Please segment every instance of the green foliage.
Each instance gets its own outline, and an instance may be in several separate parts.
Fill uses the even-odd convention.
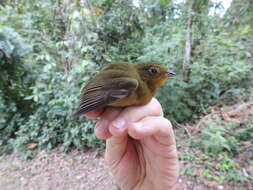
[[[245,124],[240,124],[232,122],[226,122],[213,118],[213,122],[206,122],[206,128],[201,128],[201,133],[198,135],[191,138],[189,143],[182,144],[190,147],[183,147],[183,153],[179,154],[183,166],[182,171],[189,176],[198,177],[201,175],[206,179],[213,180],[221,184],[225,184],[230,183],[231,185],[238,184],[242,187],[247,186],[247,183],[251,182],[252,176],[248,169],[252,164],[249,159],[253,141],[252,140],[252,126],[253,122],[251,118],[244,118]]]
[[[211,126],[207,128],[205,128],[202,132],[202,139],[203,141],[201,143],[203,147],[206,152],[211,152],[215,154],[217,154],[223,150],[225,149],[226,150],[230,152],[235,151],[236,151],[236,147],[238,143],[234,137],[230,136],[224,128],[219,126]]]
[[[224,122],[217,120],[219,121],[215,121],[209,122],[208,127],[203,129],[201,132],[201,135],[199,139],[194,140],[191,142],[191,146],[197,146],[201,148],[204,152],[209,153],[216,155],[217,155],[225,151],[231,154],[232,155],[234,155],[245,150],[243,146],[244,142],[251,141],[251,143],[253,143],[252,138],[253,140],[252,132],[253,128],[252,127],[252,120],[250,123],[243,126],[238,126],[238,124],[229,122]]]
[[[234,160],[225,153],[220,153],[219,157],[219,161],[216,165],[215,161],[209,161],[210,163],[210,167],[206,167],[203,171],[202,174],[205,178],[209,179],[214,180],[221,184],[225,182],[226,181],[233,182],[231,183],[239,182],[241,186],[242,184],[242,183],[247,181],[247,177],[243,175],[241,171],[240,172],[240,168]],[[215,168],[216,170],[213,169]]]
[[[180,154],[180,160],[186,160],[195,161],[199,161],[200,159],[194,155],[190,153],[183,153],[185,154]]]
[[[77,105],[81,87],[98,68],[96,64],[89,59],[92,59],[91,53],[95,53],[93,46],[85,43],[90,43],[92,39],[88,41],[73,41],[72,35],[81,36],[83,31],[79,31],[81,23],[76,24],[76,20],[73,20],[71,27],[64,35],[64,39],[59,37],[62,27],[63,27],[61,18],[52,16],[53,12],[48,11],[55,7],[48,1],[41,4],[40,8],[36,5],[28,3],[21,6],[18,14],[15,8],[8,7],[1,9],[5,15],[1,21],[3,26],[10,20],[16,17],[15,24],[16,28],[20,22],[24,22],[23,17],[27,15],[28,19],[23,28],[30,28],[30,30],[19,30],[23,35],[31,39],[28,46],[13,29],[5,29],[4,33],[1,30],[1,49],[4,53],[1,62],[1,77],[7,84],[1,83],[0,94],[1,102],[0,106],[1,116],[0,120],[1,128],[1,145],[6,145],[2,152],[8,148],[20,151],[26,151],[25,157],[30,157],[33,153],[29,146],[31,144],[36,144],[36,147],[49,149],[61,144],[62,150],[67,150],[71,147],[83,148],[84,147],[98,147],[103,146],[103,142],[99,141],[95,136],[93,132],[94,121],[89,121],[85,119],[72,118],[73,109]],[[28,14],[27,10],[32,10]],[[48,38],[46,42],[44,38]]]
[[[185,42],[185,34],[181,31],[184,29],[179,20],[177,25],[171,24],[177,21],[169,21],[161,25],[155,26],[147,31],[142,43],[144,44],[143,55],[139,57],[139,61],[149,60],[158,62],[166,65],[177,73],[177,77],[168,81],[165,86],[159,92],[158,97],[163,104],[164,111],[172,120],[183,121],[191,120],[195,116],[204,111],[207,107],[227,98],[231,101],[235,95],[243,94],[246,88],[252,85],[253,77],[252,73],[253,67],[251,60],[245,57],[245,52],[250,51],[250,47],[245,44],[252,44],[252,39],[248,38],[241,41],[242,32],[232,39],[230,32],[220,28],[216,28],[216,32],[212,30],[211,26],[216,23],[215,18],[209,18],[206,22],[208,21],[210,26],[205,26],[206,34],[204,39],[198,40],[199,42],[195,44],[194,53],[190,67],[190,74],[187,81],[184,80],[183,73],[183,50]]]
[[[20,127],[18,132],[16,132],[17,137],[12,142],[13,146],[20,150],[26,149],[29,143],[35,143],[41,148],[50,149],[63,142],[61,146],[62,150],[67,150],[72,146],[79,148],[87,146],[90,147],[96,147],[103,144],[95,138],[93,131],[94,122],[84,119],[74,118],[72,115],[75,105],[77,105],[77,96],[80,92],[80,84],[88,81],[89,77],[84,77],[93,69],[91,62],[83,62],[83,64],[75,66],[69,73],[63,74],[61,70],[58,69],[56,65],[45,65],[41,74],[37,73],[38,79],[35,86],[31,87],[33,92],[31,96],[26,97],[26,99],[32,99],[36,104],[36,109]]]
[[[25,43],[21,36],[17,32],[11,28],[3,27],[0,31],[0,82],[1,80],[0,87],[0,133],[1,131],[0,145],[6,145],[7,141],[12,138],[14,134],[17,129],[17,123],[24,119],[20,118],[28,114],[29,110],[30,101],[24,100],[24,98],[29,92],[28,88],[31,83],[31,77],[28,72],[29,70],[28,65],[24,65],[23,62],[24,57],[29,50],[29,47]]]
[[[237,133],[236,132],[236,136],[240,141],[244,141],[251,140],[249,141],[253,142],[253,122],[250,123],[244,128]]]

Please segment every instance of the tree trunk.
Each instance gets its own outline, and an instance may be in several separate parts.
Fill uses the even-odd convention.
[[[193,0],[188,0],[188,11],[187,30],[185,46],[185,50],[183,66],[183,77],[184,81],[188,81],[190,74],[191,54],[192,55],[193,37],[193,31],[192,22],[193,24],[192,16],[193,4]]]

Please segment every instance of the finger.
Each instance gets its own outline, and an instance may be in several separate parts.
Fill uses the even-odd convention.
[[[128,129],[128,134],[135,139],[142,139],[146,137],[152,136],[156,136],[159,137],[155,139],[159,141],[160,144],[167,145],[175,144],[175,139],[173,129],[171,124],[170,121],[163,117],[147,117],[137,122],[129,124]]]
[[[170,121],[165,118],[161,117],[148,117],[136,123],[132,123],[128,128],[128,134],[133,138],[139,140],[143,138],[142,143],[156,154],[162,156],[160,157],[171,159],[173,162],[177,160],[177,151],[174,133]],[[145,138],[148,137],[150,138]]]
[[[114,136],[123,136],[125,135],[127,131],[127,127],[128,123],[136,122],[141,119],[148,116],[163,116],[163,113],[162,108],[159,102],[154,98],[153,98],[150,103],[147,104],[142,106],[135,106],[129,107],[125,109],[119,114],[115,120],[113,120],[109,127],[109,129],[110,133]]]
[[[153,98],[149,104],[143,106],[139,106],[129,107],[121,111],[117,118],[113,120],[111,124],[109,126],[109,130],[112,135],[112,137],[106,140],[106,147],[105,158],[106,160],[109,165],[116,165],[126,152],[125,152],[128,145],[128,140],[127,127],[129,123],[136,122],[147,116],[162,116],[163,114],[161,106],[159,102],[154,98]]]
[[[109,126],[109,122],[106,120],[101,120],[96,123],[94,131],[97,138],[102,139],[106,139],[111,137],[111,133],[110,133],[108,128]]]
[[[97,122],[97,124],[95,126],[95,135],[100,139],[106,139],[111,137],[111,133],[109,131],[109,125],[111,121],[117,117],[122,109],[120,108],[118,108],[108,107],[104,112],[102,115],[100,115],[101,120]]]
[[[89,119],[93,119],[97,118],[104,112],[104,108],[101,108],[94,110],[83,115]]]

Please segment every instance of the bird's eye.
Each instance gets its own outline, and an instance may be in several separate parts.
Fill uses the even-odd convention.
[[[152,67],[149,69],[149,73],[151,74],[155,74],[158,73],[157,69]]]

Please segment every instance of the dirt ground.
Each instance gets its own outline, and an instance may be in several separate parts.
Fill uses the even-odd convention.
[[[31,160],[22,161],[19,156],[14,154],[0,157],[0,189],[3,190],[117,190],[117,188],[104,161],[103,154],[93,151],[88,151],[84,152],[78,151],[74,151],[67,154],[55,150],[50,153],[47,153],[43,151],[39,152],[35,158]],[[216,182],[204,181],[204,182],[195,178],[190,178],[182,173],[179,179],[176,190],[229,190],[233,187],[220,185]]]
[[[89,151],[85,152],[76,151],[66,154],[55,150],[50,153],[47,153],[43,151],[39,152],[37,156],[33,159],[24,161],[20,160],[19,156],[14,154],[0,157],[0,189],[5,190],[82,190],[88,190],[92,189],[99,190],[106,190],[104,189],[116,190],[116,187],[113,182],[110,174],[107,169],[102,156],[101,153]]]
[[[66,154],[55,150],[50,153],[47,153],[43,151],[39,152],[35,158],[31,160],[22,161],[19,156],[14,154],[0,157],[0,190],[117,190],[117,187],[114,183],[109,171],[104,162],[103,153],[99,153],[94,151],[85,151],[87,152],[76,151]],[[179,179],[177,190],[193,189],[194,182],[189,181],[185,182],[181,176]]]

